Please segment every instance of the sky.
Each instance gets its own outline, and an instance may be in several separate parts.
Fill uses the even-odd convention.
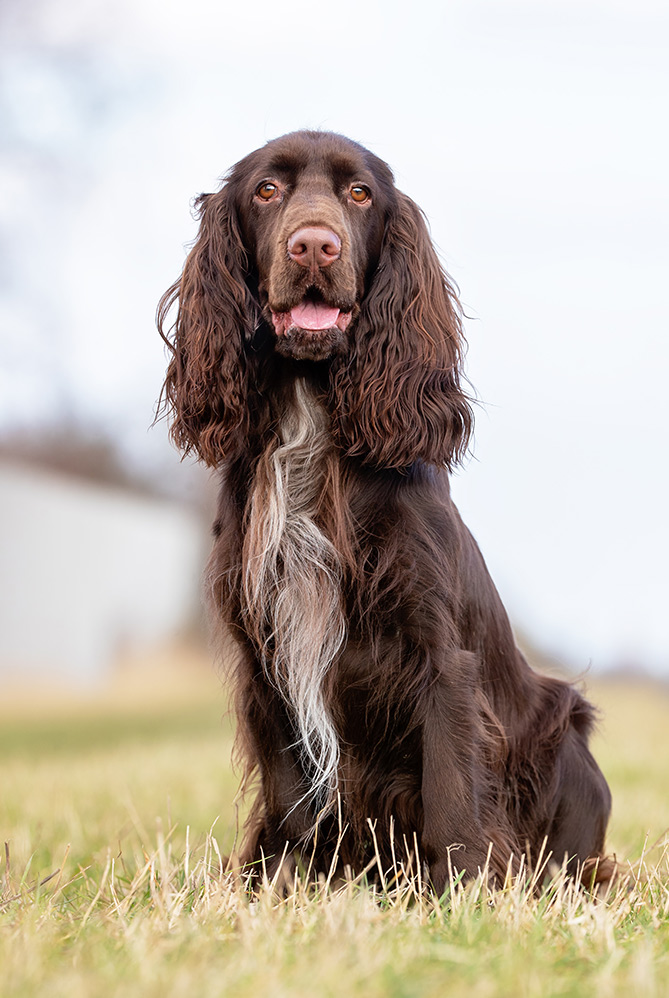
[[[666,125],[668,17],[664,3],[601,0],[391,2],[250,4],[132,0],[97,6],[80,0],[5,0],[0,15],[0,336],[0,428],[60,419],[64,413],[113,430],[130,459],[177,469],[177,454],[165,456],[164,432],[149,430],[166,360],[154,326],[155,303],[179,272],[196,228],[188,205],[198,192],[212,190],[233,162],[274,136],[303,127],[327,128],[350,136],[390,162],[399,186],[425,210],[440,254],[462,293],[469,346],[466,371],[478,397],[474,453],[454,479],[454,497],[477,540],[514,622],[545,651],[564,657],[575,670],[636,666],[669,675],[669,496],[667,390],[669,307],[667,303],[669,142]]]

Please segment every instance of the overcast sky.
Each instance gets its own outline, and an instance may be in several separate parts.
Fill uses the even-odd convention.
[[[271,137],[305,126],[339,130],[371,148],[394,167],[398,184],[425,209],[445,265],[459,284],[468,315],[468,375],[480,398],[474,457],[456,478],[455,497],[476,537],[513,618],[543,648],[564,655],[576,669],[638,663],[669,674],[669,500],[667,390],[669,311],[667,300],[669,151],[666,126],[668,17],[663,3],[578,0],[310,4],[127,1],[102,6],[76,0],[5,0],[0,17],[0,86],[2,266],[0,273],[3,372],[0,384],[0,423],[4,426],[68,413],[114,426],[124,447],[136,457],[160,445],[147,431],[166,361],[152,321],[157,299],[182,268],[185,244],[196,235],[188,201],[199,191],[211,190],[233,162]]]

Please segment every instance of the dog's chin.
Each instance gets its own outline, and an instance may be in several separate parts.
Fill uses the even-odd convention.
[[[270,308],[271,317],[276,339],[276,349],[281,355],[300,360],[322,361],[343,352],[347,344],[347,330],[353,315],[352,310],[344,311],[337,307],[328,304],[317,294],[304,297],[301,302],[285,310],[275,310]]]
[[[347,346],[347,337],[345,331],[336,326],[322,330],[313,330],[303,329],[296,326],[292,326],[276,337],[276,350],[283,356],[297,360],[322,361],[343,353]]]

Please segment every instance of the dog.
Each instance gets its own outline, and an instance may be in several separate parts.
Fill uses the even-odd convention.
[[[533,673],[516,646],[508,618],[478,548],[451,500],[448,475],[467,450],[474,417],[461,372],[464,345],[461,311],[454,286],[438,262],[421,210],[395,187],[390,167],[362,146],[334,133],[301,130],[269,142],[234,165],[218,191],[197,198],[201,229],[180,277],[160,301],[157,324],[171,352],[162,398],[175,444],[221,472],[220,495],[209,571],[211,612],[216,629],[235,644],[230,669],[243,778],[257,787],[241,846],[242,863],[264,863],[269,877],[300,862],[325,871],[334,860],[360,872],[376,858],[385,867],[414,840],[436,890],[443,892],[455,870],[469,880],[481,872],[500,883],[525,854],[531,864],[548,855],[593,882],[610,876],[603,847],[611,803],[609,789],[587,746],[595,712],[581,694],[566,682]],[[177,321],[166,328],[174,305]]]

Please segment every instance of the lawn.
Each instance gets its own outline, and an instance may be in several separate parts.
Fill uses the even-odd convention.
[[[422,891],[416,879],[375,893],[362,882],[324,884],[308,893],[300,886],[283,899],[268,890],[251,899],[240,883],[220,875],[221,856],[234,846],[236,780],[229,765],[232,736],[223,693],[213,673],[202,667],[161,667],[159,662],[140,679],[124,676],[102,694],[73,701],[58,694],[6,695],[0,707],[0,835],[7,844],[0,869],[0,995],[8,996],[215,996],[469,996],[669,996],[669,691],[660,685],[590,680],[587,689],[604,714],[594,749],[615,795],[609,845],[629,872],[627,880],[604,900],[593,900],[559,877],[537,897],[519,883],[490,896],[479,883],[439,900]]]

